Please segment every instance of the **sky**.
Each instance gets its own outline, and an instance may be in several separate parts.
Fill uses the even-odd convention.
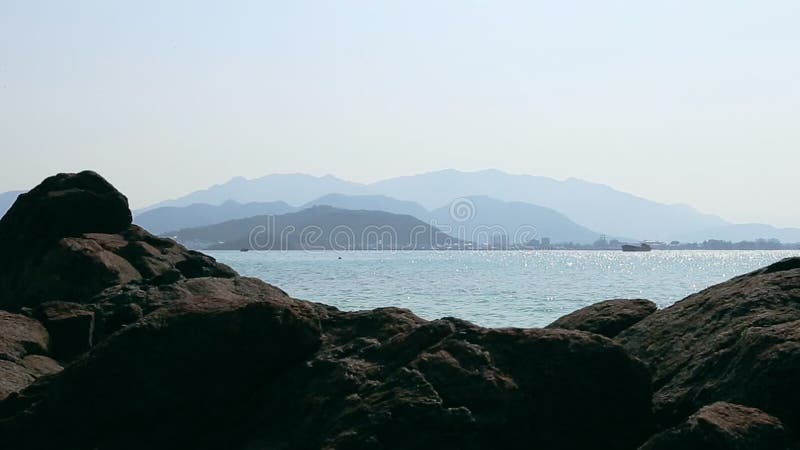
[[[242,176],[250,178],[275,173],[327,174],[363,182],[448,168],[464,170],[498,169],[514,173],[590,180],[663,203],[685,203],[736,222],[757,222],[800,227],[797,193],[800,189],[800,2],[793,0],[549,1],[457,0],[156,2],[152,1],[0,1],[0,191],[30,188],[52,173],[90,169],[100,172],[140,207]]]

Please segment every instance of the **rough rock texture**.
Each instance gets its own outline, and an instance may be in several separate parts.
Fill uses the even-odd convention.
[[[596,333],[604,336],[613,338],[621,332],[658,310],[656,304],[651,301],[642,299],[614,299],[604,301],[587,306],[562,317],[550,324],[545,328],[554,328],[580,330]]]
[[[392,308],[348,314],[325,306],[297,301],[266,287],[258,300],[190,296],[155,311],[101,343],[55,378],[36,384],[13,401],[0,404],[0,431],[14,448],[45,448],[56,444],[73,448],[400,448],[414,446],[452,448],[587,448],[630,449],[642,442],[651,431],[649,378],[644,367],[611,341],[598,335],[566,330],[487,330],[453,318],[427,322],[406,311]]]
[[[67,360],[79,355],[91,348],[94,329],[95,315],[93,311],[83,305],[74,303],[53,301],[44,303],[38,307],[40,319],[48,331],[53,341],[52,350],[53,356],[60,360]]]
[[[34,307],[46,301],[91,302],[92,297],[109,287],[130,284],[163,284],[186,278],[235,276],[235,272],[205,255],[188,250],[171,240],[155,237],[131,223],[131,215],[127,205],[127,199],[96,173],[87,171],[76,174],[60,174],[49,178],[26,194],[22,194],[0,222],[0,248],[4,249],[0,261],[0,308],[14,311],[24,307]]]
[[[51,328],[52,346],[66,365],[60,373],[42,378],[0,403],[0,431],[4,446],[17,449],[266,448],[482,448],[492,447],[568,449],[581,448],[632,449],[645,441],[652,431],[650,378],[645,367],[612,341],[596,334],[565,330],[484,329],[454,318],[428,322],[403,309],[389,308],[359,312],[342,312],[331,307],[292,299],[282,291],[259,280],[241,277],[211,258],[152,235],[130,223],[124,197],[93,172],[49,178],[12,209],[10,219],[0,222],[0,243],[22,238],[15,259],[0,259],[0,307],[28,311]],[[8,344],[30,373],[53,371],[48,359],[31,359],[30,348],[47,351],[47,332],[38,322],[28,319],[41,335],[26,345]],[[37,214],[39,201],[59,220],[30,233],[20,227],[37,226],[28,215]],[[15,392],[31,382],[32,378],[14,382]],[[77,219],[65,212],[71,208],[82,215]]]
[[[749,450],[753,449],[764,450],[786,450],[792,447],[788,432],[779,420],[757,409],[724,402],[718,402],[700,409],[679,426],[657,434],[645,443],[639,450]]]
[[[617,339],[630,353],[644,361],[651,369],[655,389],[654,406],[660,422],[670,425],[677,423],[702,406],[718,401],[725,401],[756,407],[778,418],[792,429],[800,430],[800,392],[797,388],[797,381],[800,377],[800,258],[790,258],[692,295],[670,307],[654,313],[619,335]]]
[[[0,405],[0,416],[14,415],[14,420],[0,419],[0,430],[9,448],[192,448],[176,444],[182,442],[187,445],[206,430],[224,426],[239,407],[246,404],[253,389],[261,383],[269,383],[278,373],[308,357],[320,344],[320,330],[313,318],[313,306],[284,297],[263,301],[247,301],[219,298],[192,298],[160,309],[102,342],[89,353],[71,364],[58,376],[34,385],[19,396]]]
[[[647,373],[612,342],[600,336],[564,330],[486,330],[455,318],[424,322],[404,310],[388,309],[359,313],[339,313],[327,319],[328,343],[309,363],[286,373],[278,382],[264,387],[257,397],[259,404],[277,406],[277,410],[261,408],[247,417],[240,427],[242,448],[442,448],[465,449],[496,448],[544,448],[553,449],[598,448],[617,449],[634,447],[650,429]],[[404,324],[404,330],[394,335],[398,326]],[[280,431],[284,429],[294,429],[288,436]]]
[[[800,259],[789,259],[694,295],[672,307],[653,313],[651,303],[608,301],[560,319],[548,329],[485,329],[452,317],[428,322],[397,307],[351,313],[291,298],[283,291],[259,280],[242,277],[212,259],[131,225],[126,199],[94,172],[53,176],[21,198],[0,222],[0,248],[10,249],[0,257],[0,307],[27,315],[0,312],[0,432],[4,447],[22,450],[59,448],[116,450],[185,448],[208,449],[374,449],[447,448],[633,449],[643,444],[657,427],[676,426],[650,439],[646,448],[691,448],[696,444],[772,448],[786,438],[777,419],[800,430],[799,390],[794,388],[800,373]],[[686,419],[701,407],[722,400],[760,408],[764,413],[735,405],[715,404]],[[49,357],[52,348],[64,367]],[[653,397],[651,371],[657,391]]]
[[[46,356],[49,346],[49,337],[47,331],[39,322],[24,316],[0,311],[0,400],[4,399],[11,394],[22,390],[39,377],[60,371],[61,367],[54,361]]]

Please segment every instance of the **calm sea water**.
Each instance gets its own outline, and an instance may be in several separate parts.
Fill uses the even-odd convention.
[[[648,298],[663,308],[696,291],[790,256],[800,256],[800,251],[655,251],[648,253],[629,253],[606,251],[418,251],[396,252],[365,251],[343,252],[328,251],[314,252],[292,251],[260,252],[216,251],[208,253],[246,276],[257,277],[280,287],[293,297],[330,304],[344,310],[357,310],[388,306],[406,307],[428,320],[452,315],[484,326],[499,327],[537,327],[546,325],[560,316],[597,301],[613,298]]]

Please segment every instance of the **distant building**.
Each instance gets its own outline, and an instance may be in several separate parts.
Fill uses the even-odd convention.
[[[543,247],[546,246],[550,246],[551,244],[551,239],[548,237],[543,237],[541,240],[541,244]]]

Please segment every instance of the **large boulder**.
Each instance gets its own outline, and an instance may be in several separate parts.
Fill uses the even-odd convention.
[[[0,400],[22,390],[42,376],[58,372],[62,368],[55,361],[46,356],[49,349],[49,336],[47,330],[37,321],[25,316],[0,311]]]
[[[612,338],[657,310],[656,304],[651,301],[643,299],[613,299],[596,303],[580,309],[558,319],[545,328],[571,329],[591,332]]]
[[[6,447],[18,449],[61,448],[87,449],[92,448],[126,449],[141,448],[195,448],[207,430],[227,429],[233,416],[248,411],[253,390],[309,357],[320,346],[320,330],[314,306],[277,295],[267,301],[251,301],[232,298],[193,298],[175,302],[150,314],[100,343],[89,352],[69,365],[56,377],[47,378],[0,405],[0,430]]]
[[[14,448],[148,448],[388,448],[430,447],[479,449],[488,447],[569,449],[578,448],[631,449],[643,442],[652,431],[649,376],[644,366],[611,340],[595,334],[564,330],[485,329],[454,318],[427,322],[405,310],[390,308],[352,313],[292,299],[279,290],[253,279],[205,279],[184,280],[173,288],[154,288],[144,295],[163,296],[163,306],[104,340],[55,377],[35,384],[11,401],[0,403],[0,431]],[[227,297],[195,296],[216,293]]]
[[[701,409],[678,426],[662,432],[649,439],[639,450],[787,450],[792,447],[789,433],[779,420],[757,409],[724,402],[718,402]]]
[[[654,407],[660,422],[666,425],[675,425],[702,406],[718,401],[725,401],[755,407],[777,417],[792,429],[800,430],[800,392],[795,384],[800,377],[800,258],[791,258],[707,289],[649,316],[620,334],[617,339],[630,353],[647,364],[652,372],[655,391]]]
[[[88,232],[114,233],[124,230],[133,222],[127,199],[100,175],[91,171],[84,171],[79,173],[62,173],[48,178],[27,193],[20,194],[13,205],[0,220],[0,239],[4,250],[26,251],[37,242],[47,242],[70,236],[77,236]]]
[[[633,449],[651,433],[649,377],[644,367],[611,341],[599,335],[563,330],[484,329],[454,318],[425,322],[402,310],[388,309],[367,312],[334,314],[324,323],[327,345],[305,365],[298,366],[264,388],[256,400],[261,407],[242,419],[242,427],[255,432],[240,436],[235,448],[382,448],[386,449],[429,448],[471,449],[494,448],[533,448],[566,449],[586,448]]]
[[[132,224],[126,198],[96,173],[87,171],[76,174],[61,174],[48,178],[30,192],[21,195],[0,222],[0,248],[4,249],[0,261],[0,307],[13,311],[51,301],[90,303],[93,297],[109,287],[131,284],[168,284],[184,278],[237,276],[233,270],[210,257],[187,249],[171,240],[156,237]]]

